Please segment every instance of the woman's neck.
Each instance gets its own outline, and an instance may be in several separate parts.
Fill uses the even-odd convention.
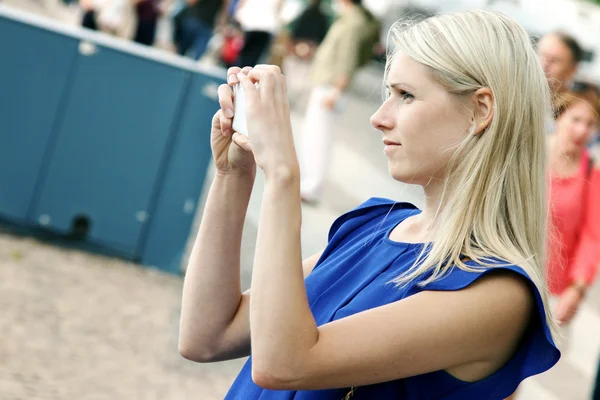
[[[424,203],[422,212],[416,216],[413,227],[414,231],[419,238],[421,242],[430,242],[433,231],[433,223],[436,215],[438,214],[444,189],[444,183],[435,179],[431,179],[428,184],[423,187],[424,195]]]

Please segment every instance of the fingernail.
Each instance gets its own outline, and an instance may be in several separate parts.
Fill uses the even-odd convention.
[[[234,115],[234,113],[232,109],[228,108],[227,107],[224,111],[224,116],[227,118],[232,118]]]
[[[236,83],[237,81],[237,76],[234,74],[230,74],[229,77],[229,82],[232,83]]]
[[[244,74],[240,72],[240,73],[237,74],[238,79],[243,79],[241,78],[245,75]]]

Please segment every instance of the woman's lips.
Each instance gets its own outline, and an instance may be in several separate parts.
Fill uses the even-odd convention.
[[[385,144],[384,151],[385,153],[390,152],[396,149],[402,145],[398,142],[392,141],[388,139],[384,139],[383,142],[384,146]]]

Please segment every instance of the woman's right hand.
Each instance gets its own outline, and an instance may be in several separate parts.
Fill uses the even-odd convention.
[[[238,67],[232,67],[227,70],[228,83],[221,85],[218,90],[220,108],[214,116],[212,121],[211,136],[211,146],[216,169],[220,173],[230,174],[231,173],[254,173],[256,169],[254,158],[248,138],[243,135],[232,130],[232,123],[234,110],[232,85],[238,83],[237,74],[242,71],[246,74],[250,72],[251,68],[249,67],[242,69]]]

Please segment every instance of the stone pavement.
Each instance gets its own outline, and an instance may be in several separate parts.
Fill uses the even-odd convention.
[[[177,335],[182,279],[115,259],[50,245],[30,238],[15,236],[4,232],[0,236],[0,400],[147,400],[222,399],[244,360],[202,365],[183,360],[177,353]],[[303,206],[303,255],[310,255],[324,247],[329,227],[336,217],[372,196],[385,197],[422,204],[420,190],[393,181],[388,175],[380,137],[368,123],[379,102],[380,70],[372,68],[360,74],[348,100],[346,118],[336,132],[335,153],[324,198],[317,207]],[[600,290],[597,284],[571,327],[569,348],[560,364],[548,373],[531,379],[523,384],[519,400],[586,400],[600,347]],[[242,285],[248,288],[263,182],[259,174],[249,208],[242,245]],[[302,116],[300,112],[292,112],[293,126],[297,136],[301,132]],[[46,13],[33,2],[26,2],[31,12]],[[10,4],[23,5],[26,0],[4,0]]]
[[[179,277],[169,276],[113,259],[50,246],[31,239],[1,234],[0,239],[0,362],[0,400],[145,400],[222,399],[241,361],[209,365],[196,364],[182,360],[177,351],[177,330],[182,282]]]

